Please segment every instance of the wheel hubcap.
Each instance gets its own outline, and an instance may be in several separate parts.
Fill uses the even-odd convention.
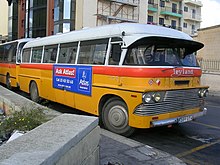
[[[125,108],[121,106],[115,106],[111,108],[109,112],[108,119],[111,125],[118,128],[122,128],[127,126],[128,121],[128,117],[127,112]]]

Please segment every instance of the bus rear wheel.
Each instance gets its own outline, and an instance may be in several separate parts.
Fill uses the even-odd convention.
[[[126,104],[120,99],[116,97],[109,99],[104,105],[102,110],[101,119],[103,124],[105,128],[112,132],[125,136],[129,136],[133,133],[135,129],[129,126],[128,123],[128,113]]]
[[[6,76],[6,87],[9,89],[13,88],[11,86],[11,84],[10,75],[8,73]]]
[[[34,82],[31,82],[30,87],[30,96],[32,101],[36,102],[40,102],[40,99],[38,89],[36,82],[32,81]]]

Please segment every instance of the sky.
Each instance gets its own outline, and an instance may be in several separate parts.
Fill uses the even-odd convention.
[[[220,0],[201,0],[203,5],[202,10],[202,19],[201,28],[209,27],[212,26],[216,25],[220,25]]]

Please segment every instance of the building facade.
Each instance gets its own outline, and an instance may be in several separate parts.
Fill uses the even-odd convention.
[[[89,27],[93,27],[108,24],[126,22],[146,23],[170,27],[187,33],[193,35],[200,26],[201,18],[201,9],[202,5],[200,1],[194,0],[12,0],[7,0],[12,2],[9,6],[10,13],[9,14],[10,21],[9,22],[9,33],[10,39],[29,37],[34,37],[32,38],[40,37],[62,33]]]
[[[196,34],[196,30],[200,28],[201,18],[201,9],[202,5],[201,1],[193,0],[149,0],[148,3],[148,18],[147,23],[152,24],[170,27],[184,32],[192,36]]]
[[[0,0],[0,25],[1,25],[0,28],[0,43],[7,41],[8,29],[8,6],[7,8],[8,4],[7,1],[3,0]]]
[[[217,26],[213,26],[205,28],[199,29],[198,32],[197,36],[194,37],[194,40],[201,42],[204,44],[204,48],[198,51],[198,53],[197,57],[202,60],[215,60],[220,61],[219,51],[220,51],[219,45],[220,41],[220,37],[216,37],[219,36],[220,36],[220,25],[215,25]]]

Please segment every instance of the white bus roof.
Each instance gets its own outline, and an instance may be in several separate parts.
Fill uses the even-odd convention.
[[[68,33],[59,34],[51,36],[36,39],[27,43],[24,47],[24,48],[41,46],[46,45],[51,45],[55,44],[73,42],[78,41],[89,40],[105,38],[114,37],[122,37],[122,33],[123,31],[125,35],[123,36],[126,46],[128,46],[137,40],[146,37],[163,37],[180,39],[187,40],[192,40],[192,39],[189,35],[179,31],[169,28],[160,26],[144,24],[132,23],[121,23],[119,24],[113,24],[95,27],[93,28],[88,28],[81,30],[68,32]]]

